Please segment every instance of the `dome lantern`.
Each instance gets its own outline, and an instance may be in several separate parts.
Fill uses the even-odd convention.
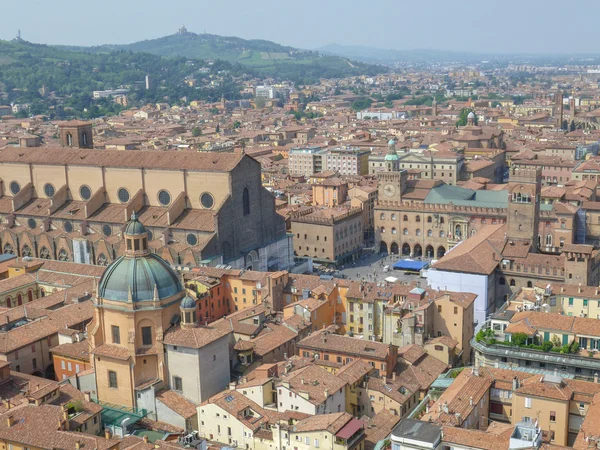
[[[131,216],[131,220],[127,222],[123,229],[123,233],[126,244],[126,250],[125,254],[131,256],[142,256],[149,253],[148,248],[148,235],[147,231],[143,225],[138,219],[136,212],[134,211]]]
[[[181,327],[186,328],[195,327],[197,319],[196,309],[197,305],[195,300],[188,294],[183,299],[180,304],[181,320]]]

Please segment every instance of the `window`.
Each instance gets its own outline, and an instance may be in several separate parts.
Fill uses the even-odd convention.
[[[105,236],[109,236],[112,234],[112,230],[110,226],[111,225],[106,224],[102,226],[102,231]]]
[[[114,371],[110,371],[109,369],[108,373],[108,377],[109,387],[113,389],[118,389],[117,377],[117,373]]]
[[[13,180],[10,184],[10,190],[13,195],[17,195],[20,190],[20,186],[18,182],[14,181]]]
[[[244,188],[242,200],[243,206],[243,215],[246,216],[250,214],[250,201],[248,187]]]
[[[45,195],[49,198],[51,198],[54,196],[55,190],[54,186],[52,184],[48,183],[44,185],[44,191]]]
[[[568,301],[568,306],[571,307],[572,307],[574,303],[574,299],[573,298],[569,298]]]
[[[115,344],[120,344],[120,330],[119,326],[113,325],[111,326],[112,336],[112,342]]]
[[[119,201],[122,203],[127,203],[130,199],[130,195],[127,189],[123,188],[120,188],[117,193]]]
[[[68,221],[65,221],[63,225],[65,232],[69,233],[73,231],[73,227],[72,222]]]
[[[305,437],[305,444],[310,445],[310,439],[309,437]]]
[[[196,235],[192,233],[188,233],[190,234],[187,234],[186,240],[188,244],[188,245],[193,246],[197,245],[198,240],[197,239]]]
[[[529,397],[525,397],[525,408],[531,408],[531,398]]]
[[[454,309],[454,314],[458,314],[458,307],[455,306]]]
[[[158,194],[158,200],[160,204],[164,206],[168,206],[171,202],[171,196],[169,192],[165,190],[161,190]]]
[[[33,358],[32,361],[32,365],[33,369],[36,369],[37,367],[37,362],[36,358]]]
[[[142,345],[152,345],[152,327],[143,327],[141,328],[142,332]]]
[[[408,229],[406,228],[403,229],[403,234],[406,235],[408,235]]]
[[[91,191],[90,187],[84,185],[80,187],[80,196],[82,199],[83,200],[89,200],[91,197]]]
[[[176,391],[182,391],[182,381],[181,377],[173,376],[173,389]]]
[[[550,411],[550,422],[555,422],[556,420],[556,412],[554,411]]]
[[[437,308],[438,309],[438,313],[441,313],[442,311],[442,305],[438,305]]]
[[[318,439],[314,439],[314,446],[315,448],[319,448],[319,441]]]

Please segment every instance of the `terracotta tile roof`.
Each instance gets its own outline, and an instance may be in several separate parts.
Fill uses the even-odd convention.
[[[109,167],[121,167],[174,170],[179,171],[183,168],[194,171],[225,172],[232,170],[244,156],[240,153],[215,152],[184,152],[178,151],[164,152],[140,150],[136,151],[102,150],[55,148],[49,147],[21,148],[8,148],[0,154],[0,164],[13,163],[26,163],[40,165],[71,165]]]
[[[475,448],[483,450],[506,450],[509,446],[510,438],[514,430],[514,426],[502,423],[492,422],[485,431],[448,426],[443,426],[444,443],[453,444],[463,447],[470,448]]]
[[[373,417],[369,418],[365,416],[361,419],[365,422],[365,442],[364,444],[365,450],[373,450],[375,446],[378,442],[387,438],[402,418],[398,415],[393,414],[385,409],[383,409]]]
[[[413,364],[417,361],[422,357],[427,354],[421,346],[414,344],[399,348],[398,351],[399,356],[406,360],[411,364]]]
[[[372,371],[374,370],[372,366],[367,362],[361,359],[357,359],[341,367],[335,374],[338,377],[345,382],[349,384],[353,384],[357,382]]]
[[[89,362],[90,343],[87,339],[81,340],[83,341],[72,343],[67,343],[56,346],[50,349],[53,355],[65,356],[70,358],[82,360]]]
[[[338,413],[314,415],[295,424],[294,431],[302,433],[303,432],[326,431],[335,434],[339,431],[352,419],[352,415],[346,412],[340,412]]]
[[[319,405],[326,401],[328,397],[334,395],[337,391],[345,386],[346,382],[324,369],[318,366],[313,364],[294,371],[290,373],[281,375],[280,380],[280,384],[285,382],[289,383],[291,391],[300,394],[308,394],[307,400],[315,405]]]
[[[171,328],[165,335],[163,342],[170,345],[176,345],[188,348],[201,348],[226,336],[231,333],[231,329],[210,325],[208,326],[199,326],[191,328],[184,328],[180,326]]]
[[[182,417],[186,419],[190,418],[196,415],[197,413],[196,405],[173,390],[167,389],[162,389],[156,393],[156,399],[161,402],[170,409]]]
[[[472,412],[479,402],[488,392],[494,380],[483,372],[478,375],[474,374],[471,370],[465,368],[457,377],[451,385],[447,388],[427,414],[420,419],[426,421],[430,420],[443,425],[460,426],[461,424],[457,422],[456,414],[460,414],[462,420],[465,420]],[[448,412],[444,412],[444,408],[448,408]]]
[[[61,420],[62,413],[60,407],[51,405],[36,406],[30,405],[19,408],[14,408],[4,413],[0,425],[0,439],[19,443],[24,446],[50,450],[56,448],[73,450],[78,440],[82,448],[86,448],[90,450],[104,450],[118,446],[119,440],[107,440],[103,437],[98,437],[83,433],[61,431],[57,429],[57,425]],[[13,416],[13,426],[8,426],[7,416]]]
[[[92,353],[97,356],[102,356],[122,360],[128,360],[131,356],[129,352],[126,348],[115,345],[109,344],[103,344],[93,349]]]
[[[470,237],[454,247],[435,263],[431,267],[437,270],[458,271],[464,272],[488,275],[494,271],[501,259],[501,252],[504,245],[504,235],[505,225],[486,225],[480,229],[476,235]]]
[[[385,360],[390,351],[395,351],[394,347],[391,345],[373,341],[367,341],[360,339],[333,334],[325,330],[318,330],[296,344],[297,349],[315,349],[337,353],[341,353],[371,359]]]

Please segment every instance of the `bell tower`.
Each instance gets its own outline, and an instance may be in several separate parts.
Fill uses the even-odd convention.
[[[538,244],[537,240],[539,213],[539,199],[541,188],[541,168],[517,168],[513,167],[510,171],[507,225],[507,239],[514,241],[526,241],[530,243],[532,252],[538,252]]]
[[[81,148],[87,148],[92,149],[93,147],[92,124],[88,122],[75,120],[71,121],[63,122],[59,124],[59,134],[62,147]]]

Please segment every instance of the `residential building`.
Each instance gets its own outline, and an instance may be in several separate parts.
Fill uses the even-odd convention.
[[[322,154],[323,166],[323,170],[328,170],[337,172],[343,175],[367,175],[369,170],[368,160],[369,160],[370,151],[355,147],[337,147],[328,149]]]
[[[297,352],[297,356],[308,357],[313,357],[327,361],[334,361],[341,364],[347,364],[356,359],[362,359],[366,361],[375,369],[378,374],[385,374],[390,378],[398,360],[397,347],[395,346],[378,342],[361,340],[350,337],[333,334],[326,330],[318,330],[296,344]]]

